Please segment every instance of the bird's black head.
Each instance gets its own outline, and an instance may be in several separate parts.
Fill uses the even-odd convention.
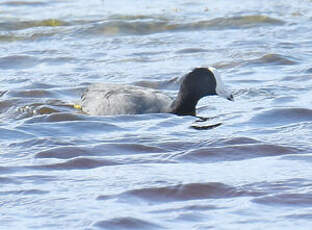
[[[193,95],[192,96],[198,100],[203,97],[211,95],[216,95],[216,80],[213,73],[208,69],[206,68],[195,68],[189,73],[185,76],[182,82],[180,90],[183,91],[181,92],[188,95],[189,96]]]
[[[221,79],[220,75],[215,68],[211,67],[207,68],[194,68],[191,72],[187,74],[182,82],[180,90],[186,94],[191,95],[199,100],[203,97],[213,95],[218,95],[225,98],[229,100],[233,100],[232,94],[224,85]]]
[[[178,96],[172,105],[172,112],[181,115],[195,115],[195,108],[198,101],[202,98],[206,96],[214,95],[218,95],[232,101],[234,100],[232,94],[224,85],[221,79],[220,75],[214,67],[210,67],[208,68],[196,68],[186,75],[184,77],[181,84]]]

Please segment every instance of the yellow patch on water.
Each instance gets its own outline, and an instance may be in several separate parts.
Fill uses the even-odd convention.
[[[114,35],[118,34],[120,30],[118,26],[111,26],[104,29],[104,34],[109,35]]]
[[[249,23],[266,22],[276,22],[279,20],[275,19],[274,19],[264,15],[247,15],[249,16],[245,16],[241,17],[242,22]]]
[[[72,106],[76,109],[82,110],[82,106],[78,104],[76,104]]]
[[[65,24],[65,23],[59,20],[55,19],[49,19],[45,20],[38,22],[38,25],[41,26],[52,26],[50,27],[61,26]]]

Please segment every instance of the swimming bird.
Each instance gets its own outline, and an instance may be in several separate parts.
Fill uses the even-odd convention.
[[[214,67],[204,68],[203,67],[194,69],[183,77],[177,97],[174,99],[163,93],[158,90],[144,87],[130,85],[101,83],[93,84],[87,88],[83,95],[80,107],[83,112],[93,115],[107,115],[130,114],[157,113],[172,113],[178,115],[191,115],[196,116],[196,106],[199,100],[204,97],[214,95],[218,95],[232,101],[234,100],[232,93],[225,87],[218,71]]]

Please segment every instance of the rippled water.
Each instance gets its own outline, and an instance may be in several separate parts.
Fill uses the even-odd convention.
[[[71,1],[62,0],[14,1],[7,0],[0,3],[0,162],[0,208],[0,229],[226,229],[308,229],[312,223],[312,182],[311,178],[312,146],[312,44],[311,40],[312,22],[312,2],[307,0],[298,1],[190,1],[186,0],[164,1]],[[176,94],[180,77],[195,67],[209,65],[218,68],[224,80],[234,91],[235,103],[215,97],[203,98],[198,107],[198,115],[212,118],[205,123],[196,123],[196,118],[162,114],[129,115],[96,117],[84,114],[72,107],[89,84],[97,82],[112,82],[142,85],[163,90],[171,96]],[[223,123],[211,130],[203,127]]]

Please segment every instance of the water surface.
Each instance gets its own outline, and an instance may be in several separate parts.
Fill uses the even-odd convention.
[[[153,2],[140,0],[132,1],[67,1],[63,0],[13,1],[0,2],[0,161],[0,202],[1,206],[0,229],[235,229],[306,229],[311,226],[312,194],[311,166],[312,158],[312,98],[312,53],[311,32],[312,8],[311,1],[245,1],[241,2],[217,1],[192,1],[182,0]],[[110,82],[142,85],[162,90],[174,97],[177,92],[180,77],[197,66],[213,66],[219,69],[226,84],[234,90],[235,103],[216,97],[205,98],[198,104],[198,114],[212,119],[198,124],[193,116],[180,117],[170,114],[153,114],[110,116],[90,116],[72,108],[88,85],[97,82]],[[213,129],[199,128],[219,124]]]

